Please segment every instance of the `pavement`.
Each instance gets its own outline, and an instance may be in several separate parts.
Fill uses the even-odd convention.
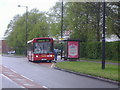
[[[82,62],[90,62],[101,63],[101,61],[93,61],[83,60],[79,60]],[[120,65],[119,63],[116,63],[106,62],[106,64],[111,64],[116,65]]]
[[[76,61],[83,62],[90,62],[101,63],[101,61],[93,61],[83,60],[80,59]],[[68,61],[70,60],[66,60],[62,59],[62,61],[60,56],[58,56],[58,58],[57,62],[63,62]],[[111,64],[116,65],[120,65],[120,63],[117,63],[105,62],[105,64]]]

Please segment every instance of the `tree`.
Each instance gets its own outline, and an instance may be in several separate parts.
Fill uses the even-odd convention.
[[[90,3],[92,2],[81,2],[83,3],[77,2],[65,2],[63,6],[63,31],[68,30],[72,30],[70,38],[76,39],[80,39],[80,40],[85,42],[98,41],[98,43],[101,39],[102,27],[102,3],[98,2]],[[49,12],[39,12],[39,10],[37,9],[33,9],[29,12],[28,13],[28,27],[27,31],[28,36],[28,40],[33,39],[31,38],[42,37],[53,36],[58,37],[60,36],[61,28],[61,2],[57,2],[53,8],[51,8]],[[25,47],[26,43],[25,42],[25,36],[26,36],[25,32],[26,28],[25,23],[26,23],[25,18],[26,18],[26,14],[24,13],[22,16],[18,15],[17,15],[11,20],[5,33],[5,34],[7,37],[7,38],[9,45],[15,48],[21,47]],[[120,38],[120,3],[118,2],[116,3],[107,3],[106,8],[106,35],[109,36],[113,34]]]
[[[40,11],[36,9],[32,9],[29,14],[28,23],[29,21],[28,26],[29,26],[28,31],[28,38],[29,40],[36,37],[47,37],[49,33],[48,34],[49,28],[47,20],[47,17],[46,17],[44,12],[38,12]]]
[[[26,28],[26,21],[25,17],[26,19],[26,15],[25,12],[22,16],[18,16],[20,15],[14,17],[12,21],[11,19],[10,25],[9,23],[8,28],[6,31],[6,33],[9,33],[7,37],[8,44],[16,50],[16,53],[20,54],[24,54],[26,49],[25,50],[26,46],[26,30],[25,32]],[[42,37],[47,37],[48,35],[48,28],[49,30],[48,26],[47,19],[45,15],[45,13],[41,12],[38,11],[40,10],[35,9],[31,10],[28,14],[28,33],[27,31],[28,36],[28,40],[33,39],[31,38]]]
[[[107,31],[108,29],[107,34],[109,37],[111,34],[116,35],[120,40],[120,2],[110,2],[112,3],[108,3],[107,6]]]
[[[83,41],[99,41],[101,40],[102,32],[102,17],[103,12],[102,7],[102,3],[98,2],[93,2],[95,3],[89,2],[90,3],[86,2],[81,2],[83,3],[77,2],[69,2],[65,4],[66,8],[65,9],[66,12],[64,14],[64,24],[65,24],[68,26],[65,28],[70,29],[71,29],[73,33],[71,34],[71,38],[74,38],[79,39]],[[120,31],[120,21],[119,19],[120,5],[117,1],[117,3],[107,3],[106,8],[106,22],[107,20],[106,25],[106,34],[109,36],[113,34],[118,36],[119,39],[120,33],[119,35]]]
[[[48,14],[48,19],[49,17],[48,21],[49,19],[50,30],[51,36],[55,36],[57,38],[59,35],[60,37],[61,25],[61,4],[62,3],[58,2],[55,4],[56,5],[52,7],[47,14]]]
[[[93,31],[92,28],[93,30],[92,25],[92,16],[90,16],[90,14],[89,10],[90,4],[88,3],[84,3],[74,2],[72,3],[70,2],[66,4],[67,6],[67,12],[66,12],[67,14],[65,18],[67,18],[66,23],[68,23],[68,26],[67,27],[74,32],[72,33],[71,38],[81,39],[79,40],[83,41],[87,41],[91,39],[89,38],[94,35],[91,35]]]

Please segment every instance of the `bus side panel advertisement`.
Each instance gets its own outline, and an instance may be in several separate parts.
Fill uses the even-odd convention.
[[[79,58],[79,52],[78,51],[79,47],[79,43],[76,41],[68,41],[68,58]]]

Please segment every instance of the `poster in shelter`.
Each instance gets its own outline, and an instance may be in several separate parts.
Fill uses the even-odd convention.
[[[79,42],[75,41],[68,41],[68,58],[78,58],[79,56],[78,50],[79,48],[78,49],[79,45]]]

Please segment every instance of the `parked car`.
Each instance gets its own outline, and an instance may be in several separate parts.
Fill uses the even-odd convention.
[[[15,54],[15,51],[8,51],[8,54]]]

